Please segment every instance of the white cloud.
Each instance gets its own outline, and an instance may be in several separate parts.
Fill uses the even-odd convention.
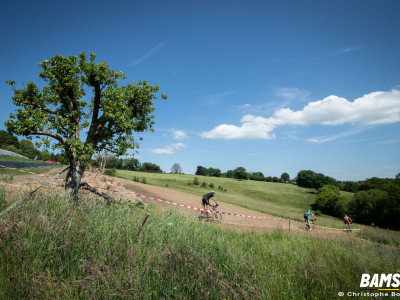
[[[181,149],[186,147],[186,145],[182,143],[175,143],[177,144],[168,145],[163,148],[156,149],[152,149],[151,151],[156,154],[173,154],[177,151]]]
[[[386,124],[394,123],[400,121],[400,90],[393,90],[389,92],[374,92],[366,95],[351,102],[345,99],[333,95],[329,96],[322,100],[308,103],[301,111],[293,111],[288,108],[278,110],[273,117],[279,124],[300,125],[311,125],[315,124],[332,125],[340,125],[348,123],[356,124],[355,123],[371,125]]]
[[[187,138],[187,134],[184,131],[172,129],[173,134],[173,138],[177,140],[185,140],[183,139]]]
[[[271,139],[275,137],[275,135],[271,133],[275,127],[269,120],[259,116],[247,115],[241,119],[242,126],[223,124],[216,127],[212,130],[208,132],[204,132],[200,134],[202,137],[212,139],[220,138],[225,139]]]
[[[284,108],[277,110],[270,119],[259,116],[247,115],[241,119],[242,126],[225,124],[219,125],[210,131],[201,133],[201,137],[213,139],[217,138],[230,139],[271,139],[275,137],[273,131],[277,126],[286,125],[299,125],[303,126],[314,125],[334,125],[353,124],[374,125],[395,123],[400,121],[400,90],[392,90],[388,92],[374,92],[358,98],[351,102],[344,98],[333,95],[327,97],[322,100],[309,103],[300,110],[294,111],[289,108]],[[318,142],[315,138],[312,142]]]

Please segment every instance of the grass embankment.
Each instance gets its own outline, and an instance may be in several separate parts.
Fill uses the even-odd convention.
[[[338,292],[358,291],[362,273],[394,273],[399,268],[392,263],[400,260],[399,248],[376,245],[353,239],[346,241],[315,240],[312,236],[290,235],[279,231],[261,234],[255,233],[240,234],[198,222],[175,211],[159,212],[153,208],[141,209],[131,204],[122,202],[109,205],[82,202],[75,207],[66,199],[56,194],[48,195],[39,194],[21,206],[2,216],[0,220],[0,299],[32,298],[131,298],[162,299],[180,298],[197,299],[201,298],[220,299],[245,298],[250,299],[307,299],[336,298]],[[10,206],[18,198],[18,192],[11,197],[11,191],[0,188],[0,207]],[[145,213],[150,213],[150,217],[139,236],[135,237],[140,222]]]
[[[28,162],[35,162],[40,163],[44,161],[39,161],[31,159],[21,157],[17,156],[5,155],[0,155],[0,161],[11,161]]]
[[[44,173],[48,172],[54,168],[64,167],[63,166],[63,165],[58,164],[54,164],[54,165],[35,167],[27,167],[22,170],[37,173]],[[24,175],[22,174],[28,175],[28,173],[22,173],[21,171],[2,168],[0,168],[0,180],[5,181],[10,180],[10,175]],[[29,159],[24,158],[16,156],[2,155],[0,155],[0,161],[16,161],[20,162],[39,163],[44,163],[44,161],[40,161]]]
[[[117,170],[116,176],[122,178],[131,180],[135,177],[141,181],[144,177],[147,184],[165,187],[196,195],[201,199],[202,195],[212,190],[216,191],[216,198],[222,202],[229,203],[264,213],[299,221],[303,221],[303,214],[315,201],[316,189],[298,187],[298,185],[247,180],[243,181],[227,178],[208,177],[180,174],[166,174],[137,172],[122,170]],[[339,228],[344,228],[343,221],[326,215],[318,216],[318,225]],[[195,177],[199,180],[199,185],[192,185]],[[206,181],[207,188],[200,187]],[[211,182],[215,186],[212,188],[208,187]],[[343,195],[349,196],[352,194],[343,192]],[[361,227],[355,224],[356,229]]]

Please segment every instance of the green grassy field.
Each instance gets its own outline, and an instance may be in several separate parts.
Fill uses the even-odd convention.
[[[398,273],[400,257],[399,248],[370,243],[357,239],[331,241],[308,236],[288,234],[278,230],[271,233],[248,233],[240,234],[207,224],[203,224],[192,218],[182,215],[178,209],[164,212],[160,212],[152,206],[142,209],[133,204],[124,202],[108,205],[81,200],[78,206],[59,194],[39,194],[0,218],[0,299],[56,298],[61,299],[253,299],[336,299],[339,292],[358,292],[362,273]],[[19,196],[10,197],[10,190],[0,187],[0,208],[9,207]],[[149,213],[150,217],[137,238],[136,232],[145,213]]]
[[[122,170],[117,170],[116,176],[122,178],[131,180],[135,177],[139,178],[140,182],[144,177],[147,184],[164,187],[196,195],[200,198],[204,194],[212,190],[216,191],[216,198],[222,202],[234,204],[242,207],[269,214],[276,216],[288,218],[299,221],[303,221],[303,214],[311,205],[315,200],[315,189],[301,188],[292,184],[265,182],[247,180],[243,181],[239,181],[235,179],[199,176],[179,174],[166,174],[137,172]],[[343,222],[333,217],[323,215],[318,217],[318,224],[324,226],[328,226],[336,228],[343,228]],[[195,176],[199,181],[199,185],[187,184],[193,183]],[[202,182],[206,182],[207,188],[201,187]],[[211,182],[215,186],[212,188],[208,187]],[[343,192],[344,195],[350,196],[350,193]],[[361,227],[356,225],[355,229]],[[217,188],[222,186],[222,190]]]

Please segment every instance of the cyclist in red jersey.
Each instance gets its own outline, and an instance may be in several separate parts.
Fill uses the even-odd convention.
[[[348,214],[345,214],[344,219],[344,223],[350,227],[350,223],[352,223],[352,219],[351,218],[346,215]]]

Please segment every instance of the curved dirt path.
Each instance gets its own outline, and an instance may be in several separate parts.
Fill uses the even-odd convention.
[[[310,234],[314,236],[323,236],[327,237],[340,236],[344,236],[343,232],[336,231],[319,228],[318,230],[311,232],[303,232],[301,223],[292,220],[282,219],[263,213],[255,211],[231,204],[218,201],[219,205],[218,210],[222,212],[251,216],[266,217],[265,219],[233,216],[223,214],[221,226],[228,229],[232,229],[240,232],[251,231],[271,231],[277,229],[281,229],[287,232],[293,232],[301,234]],[[182,192],[161,187],[149,185],[118,178],[117,180],[121,182],[127,189],[133,191],[137,194],[164,200],[194,207],[201,208],[201,196],[198,196]],[[152,203],[161,209],[169,209],[177,207],[185,213],[194,215],[197,210],[177,206],[151,199],[141,198],[148,203]]]
[[[345,237],[346,233],[339,231],[319,228],[318,230],[311,232],[304,232],[302,229],[302,224],[299,222],[282,219],[263,213],[255,211],[231,204],[218,201],[220,205],[217,209],[223,212],[250,216],[267,217],[265,218],[255,218],[232,216],[223,214],[222,222],[219,226],[240,232],[253,231],[261,232],[264,231],[272,231],[276,229],[281,229],[286,232],[292,232],[300,234],[306,234],[314,236],[331,238],[336,237]],[[170,189],[136,182],[130,180],[100,175],[102,177],[107,178],[122,185],[128,190],[136,194],[155,198],[190,206],[195,207],[201,207],[201,196],[198,196]],[[144,202],[153,204],[160,209],[165,210],[176,208],[180,209],[184,213],[194,215],[197,210],[181,207],[151,199],[141,198]],[[30,181],[43,182],[48,180],[47,178],[29,175],[14,176],[17,181]],[[61,170],[53,169],[49,172],[52,176]]]

